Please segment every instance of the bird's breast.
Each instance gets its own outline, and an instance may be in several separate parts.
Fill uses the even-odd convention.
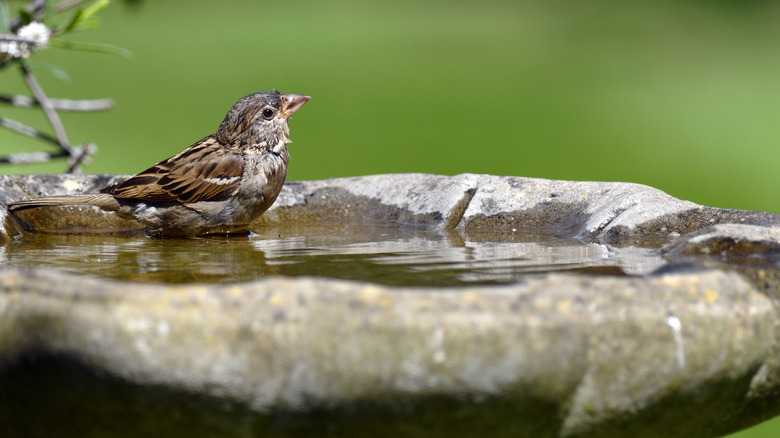
[[[253,154],[244,156],[246,160],[242,183],[239,188],[240,193],[239,196],[245,202],[251,203],[256,202],[263,204],[263,211],[270,206],[280,192],[286,178],[289,156],[285,148],[278,154],[267,151],[261,154]]]

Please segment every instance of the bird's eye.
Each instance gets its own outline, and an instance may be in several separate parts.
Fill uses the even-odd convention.
[[[275,113],[276,112],[269,108],[267,108],[263,110],[262,113],[263,118],[267,119],[268,120],[272,119]]]

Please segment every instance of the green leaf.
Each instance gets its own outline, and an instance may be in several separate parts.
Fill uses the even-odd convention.
[[[110,0],[95,0],[95,1],[85,8],[84,8],[83,12],[84,20],[88,20],[92,18],[96,14],[110,4]]]
[[[60,39],[53,39],[49,41],[49,46],[66,49],[102,53],[113,54],[128,58],[132,57],[132,52],[126,49],[112,45],[103,43],[89,42],[64,41]]]
[[[74,11],[69,21],[65,25],[62,30],[62,33],[64,33],[74,29],[78,26],[83,16],[83,10],[79,8]]]
[[[46,71],[66,83],[70,83],[71,79],[65,70],[58,66],[38,62],[30,60],[27,60],[27,64],[34,70]]]
[[[10,33],[10,24],[11,20],[9,8],[7,3],[3,1],[4,2],[0,2],[0,33],[6,34]]]
[[[62,29],[62,33],[70,31],[90,29],[98,27],[100,22],[96,14],[110,4],[110,0],[96,0],[85,8],[80,8],[76,9],[68,22]]]
[[[25,10],[20,8],[19,13],[20,21],[23,26],[28,24],[32,22],[33,18],[31,14]]]

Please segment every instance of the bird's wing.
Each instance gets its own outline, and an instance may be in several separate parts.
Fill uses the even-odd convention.
[[[105,188],[101,192],[110,194],[120,199],[134,199],[142,201],[174,201],[182,203],[190,203],[200,201],[218,201],[226,199],[237,190],[244,168],[244,159],[239,155],[222,153],[225,149],[210,135],[175,156],[159,163],[143,172],[119,184]]]

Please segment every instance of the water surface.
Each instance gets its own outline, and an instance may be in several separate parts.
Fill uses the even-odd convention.
[[[437,285],[500,284],[518,281],[524,277],[554,271],[590,272],[596,274],[643,274],[665,263],[662,259],[646,249],[615,249],[603,245],[530,234],[515,233],[496,235],[486,234],[466,241],[456,232],[442,233],[390,223],[316,223],[281,228],[267,227],[249,236],[185,239],[158,239],[135,234],[129,236],[24,234],[0,249],[4,264],[9,266],[47,268],[124,280],[167,283],[228,282],[251,280],[271,276],[314,276],[358,280],[384,284],[428,286]]]

